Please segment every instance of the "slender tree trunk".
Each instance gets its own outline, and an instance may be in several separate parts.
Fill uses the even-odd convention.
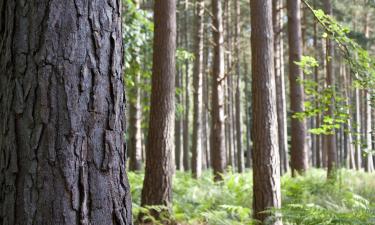
[[[155,24],[154,35],[154,44],[152,84],[150,116],[148,139],[146,154],[146,167],[141,199],[141,206],[154,205],[164,205],[170,208],[172,199],[172,181],[173,165],[172,152],[174,148],[175,95],[175,61],[176,39],[176,0],[155,0],[154,9],[154,20]]]
[[[202,93],[203,65],[203,37],[204,27],[203,23],[204,9],[204,0],[196,0],[196,17],[195,24],[196,28],[195,35],[196,33],[195,42],[195,53],[194,74],[193,78],[194,94],[194,115],[193,124],[192,163],[192,171],[193,177],[197,178],[201,175],[202,169],[202,105],[203,97]]]
[[[350,169],[356,169],[355,156],[355,149],[354,142],[352,134],[353,132],[353,128],[351,118],[348,118],[347,123],[347,132],[346,137],[347,135],[347,141],[346,145],[348,149],[347,151],[347,155],[346,160],[348,161],[347,163]],[[347,105],[352,105],[352,98],[349,92],[351,86],[348,79],[347,70],[345,66],[345,64],[343,64],[344,69],[343,70],[344,95],[347,100]],[[352,115],[352,112],[350,107],[348,107],[346,112],[348,115]]]
[[[333,130],[333,134],[326,135],[327,161],[328,177],[331,177],[337,168],[337,155],[335,130]],[[326,72],[326,78],[327,88],[331,88],[335,89],[335,84],[333,70],[333,59],[334,55],[333,42],[327,38],[326,43],[326,59],[327,63]],[[333,119],[334,117],[334,100],[333,96],[332,96],[328,111],[326,115],[327,116]],[[324,6],[326,14],[332,15],[332,6],[330,0],[324,0]]]
[[[142,119],[141,97],[140,80],[140,74],[138,73],[135,78],[135,85],[132,89],[134,95],[134,99],[129,101],[129,134],[130,132],[129,149],[130,156],[129,163],[129,171],[137,171],[141,170],[142,164],[142,135],[141,137],[142,131],[141,125]]]
[[[365,122],[364,126],[365,132],[366,148],[368,152],[366,157],[365,166],[365,171],[368,172],[373,172],[374,168],[373,159],[373,157],[371,153],[372,149],[372,117],[371,110],[372,106],[371,105],[371,95],[370,90],[365,90],[364,93],[365,97],[364,102],[365,100]],[[365,17],[365,21],[364,32],[366,38],[370,38],[369,17],[369,11],[368,13],[366,9]]]
[[[178,111],[176,116],[175,123],[175,159],[176,169],[179,170],[183,170],[183,148],[182,143],[183,133],[182,128],[183,130],[183,124],[182,113]],[[183,31],[180,24],[181,20],[180,18],[181,13],[177,13],[177,24],[176,22],[177,30],[177,47],[180,47],[182,43],[182,35]],[[175,87],[176,85],[175,89],[182,90],[182,73],[181,66],[177,66],[176,82]],[[183,104],[183,96],[181,92],[177,92],[179,93],[176,96],[176,102],[179,106]],[[178,9],[180,9],[180,2],[182,1],[178,1],[177,6]]]
[[[189,144],[190,136],[190,131],[189,133],[190,123],[189,119],[190,115],[190,76],[189,78],[190,72],[190,64],[188,60],[186,60],[185,63],[185,102],[183,127],[183,158],[184,170],[186,171],[190,170],[190,142]],[[189,38],[189,31],[188,33],[189,25],[189,18],[188,14],[189,6],[188,8],[189,2],[189,0],[185,0],[184,19],[184,46],[187,51],[189,48],[188,40]]]
[[[280,170],[282,174],[288,171],[288,162],[287,123],[286,100],[285,91],[284,68],[284,63],[283,44],[284,46],[282,27],[283,7],[282,0],[273,0],[273,19],[274,41],[274,54],[276,89],[277,106],[278,124],[278,131],[280,159]]]
[[[272,4],[271,0],[250,0],[251,8],[251,22],[252,34],[251,38],[252,54],[252,65],[253,117],[253,127],[252,138],[254,145],[254,151],[253,158],[254,162],[253,175],[254,186],[253,187],[253,213],[255,218],[263,223],[269,215],[263,212],[270,208],[279,208],[281,204],[280,179],[279,150],[277,134],[278,127],[277,122],[276,93],[274,70],[272,12]],[[277,220],[269,224],[277,225],[282,224],[281,220]]]
[[[315,151],[315,160],[316,158],[315,166],[318,168],[322,167],[321,166],[321,150],[322,146],[321,139],[321,135],[315,135],[315,142],[314,146],[313,151]],[[317,51],[318,49],[318,43],[317,34],[318,30],[317,25],[318,23],[315,18],[314,23],[314,28],[313,45],[315,50]],[[319,77],[319,69],[320,68],[316,67],[314,69],[314,79],[317,84],[318,84],[316,87],[316,91],[319,92],[319,82],[320,84]],[[321,123],[321,116],[318,114],[315,118],[315,127],[320,127]],[[316,52],[316,56],[318,57],[318,52]],[[315,4],[314,7],[315,8],[316,8]]]
[[[239,0],[235,0],[234,5],[235,17],[234,15],[235,23],[235,34],[234,39],[236,63],[236,73],[237,77],[236,84],[236,94],[235,98],[236,102],[236,126],[237,132],[236,130],[237,144],[237,164],[238,172],[240,173],[244,172],[244,153],[242,143],[242,124],[241,101],[241,82],[240,59],[240,53],[239,37],[241,30],[240,24],[239,20],[241,16],[241,12],[239,4],[240,4]]]
[[[362,167],[362,158],[361,139],[361,106],[360,95],[360,91],[357,87],[355,90],[355,106],[356,118],[355,116],[356,121],[355,132],[356,136],[355,153],[355,158],[356,166],[357,170],[360,170]]]
[[[301,22],[301,11],[300,13],[301,4],[301,0],[287,0],[288,15],[289,55],[289,66],[290,98],[290,105],[292,114],[304,111],[304,93],[303,86],[297,81],[303,79],[302,69],[294,63],[301,61],[302,51]],[[291,117],[291,163],[292,173],[294,176],[296,172],[300,174],[305,172],[308,167],[306,139],[306,127],[305,120],[301,120]]]
[[[252,166],[252,155],[251,136],[251,126],[252,128],[251,119],[252,115],[251,104],[251,92],[250,87],[251,89],[251,83],[250,74],[248,70],[248,65],[249,64],[245,63],[244,67],[245,78],[244,76],[245,82],[245,97],[246,105],[245,103],[246,111],[246,164],[245,164],[248,169]],[[244,62],[247,62],[246,57],[242,57],[244,58]]]
[[[211,100],[212,104],[211,111],[211,117],[212,121],[211,130],[211,159],[215,180],[221,180],[220,174],[224,173],[224,169],[226,164],[225,153],[224,116],[224,91],[223,86],[225,77],[224,76],[224,57],[223,40],[222,0],[212,0],[213,26],[214,53],[213,58],[212,95]]]
[[[0,209],[0,224],[7,225],[45,224],[50,225],[68,225],[89,224],[110,225],[119,224],[128,225],[132,224],[130,191],[125,168],[126,153],[124,136],[125,128],[125,103],[122,68],[121,4],[110,2],[77,0],[62,3],[41,0],[36,2],[4,1],[0,4],[1,17],[0,22],[0,97]],[[108,14],[105,24],[98,20]]]

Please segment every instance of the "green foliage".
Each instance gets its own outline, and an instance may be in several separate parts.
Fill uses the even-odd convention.
[[[325,170],[309,170],[304,177],[291,178],[288,174],[282,178],[282,194],[283,206],[281,210],[270,210],[278,215],[282,215],[284,224],[329,224],[352,225],[356,224],[366,225],[375,223],[375,175],[362,172],[343,170],[338,171],[339,180],[327,182]],[[189,173],[177,172],[174,179],[173,192],[173,208],[172,215],[163,218],[163,222],[175,221],[179,224],[240,225],[257,224],[251,217],[252,193],[252,172],[241,174],[229,173],[223,176],[224,180],[218,183],[212,182],[213,178],[209,170],[198,180],[193,179]],[[143,174],[129,173],[133,202],[133,215],[135,219],[140,212],[148,216],[154,224],[161,223],[151,215],[150,210],[166,210],[161,206],[144,207],[139,206]]]
[[[304,112],[298,112],[293,115],[294,118],[303,119],[309,117],[314,117],[320,115],[322,119],[322,124],[318,127],[310,129],[310,132],[316,134],[323,134],[325,135],[334,133],[335,129],[338,129],[341,125],[346,124],[350,116],[347,112],[350,106],[347,104],[347,100],[340,93],[336,91],[334,86],[319,88],[319,83],[312,77],[314,69],[319,66],[318,61],[314,58],[310,56],[303,56],[300,62],[294,62],[303,69],[305,76],[303,80],[298,80],[303,84],[305,93],[309,100],[304,102],[305,110]],[[333,110],[334,116],[332,117],[327,114],[329,108],[332,104],[334,105]]]

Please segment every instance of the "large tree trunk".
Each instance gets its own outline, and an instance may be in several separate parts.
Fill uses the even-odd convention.
[[[194,93],[194,111],[193,118],[192,157],[192,171],[193,177],[197,178],[201,175],[202,169],[202,107],[203,95],[202,91],[203,75],[203,38],[204,26],[203,22],[204,10],[204,0],[197,0],[196,3],[196,12],[195,24],[196,28],[195,35],[196,33],[195,42],[195,58],[193,79]]]
[[[327,161],[328,177],[332,176],[334,172],[337,167],[337,157],[336,140],[335,131],[333,131],[333,134],[326,135]],[[335,88],[334,76],[333,71],[333,59],[334,55],[333,42],[327,39],[326,44],[326,59],[327,63],[326,72],[326,80],[327,88]],[[328,111],[326,115],[331,118],[334,118],[334,97],[332,96]],[[325,13],[332,16],[332,8],[330,0],[325,0],[324,3]]]
[[[289,66],[290,98],[291,113],[293,114],[304,111],[304,93],[303,86],[297,81],[303,79],[302,69],[295,63],[301,61],[302,51],[301,22],[301,11],[300,13],[301,4],[301,0],[287,0],[288,18],[289,54]],[[292,174],[299,173],[304,173],[308,167],[306,139],[306,127],[305,120],[301,120],[291,117],[291,162]]]
[[[257,132],[252,132],[252,138],[254,145],[254,149],[253,160],[254,164],[253,169],[253,210],[254,218],[262,222],[266,220],[269,214],[263,212],[270,208],[279,208],[281,205],[279,151],[277,132],[278,128],[277,123],[276,92],[274,72],[272,12],[272,5],[271,0],[250,0],[251,8],[251,23],[252,33],[251,37],[252,55],[252,65],[253,117],[253,125],[252,130]],[[282,224],[281,220],[277,220],[270,224],[277,225]]]
[[[53,1],[42,0],[22,3],[18,1],[1,1],[0,8],[2,15],[0,21],[0,53],[0,128],[0,224],[7,225],[37,224],[58,225],[98,224],[102,225],[119,224],[132,224],[130,192],[125,167],[126,153],[124,138],[125,124],[124,90],[122,72],[121,3],[112,1]]]
[[[211,161],[215,178],[215,180],[221,180],[221,173],[224,173],[226,163],[225,152],[224,118],[224,60],[223,37],[222,0],[212,0],[213,23],[213,27],[214,51],[213,61],[212,92],[211,101],[212,105],[211,110],[211,117],[212,121],[211,130]]]
[[[284,67],[284,55],[283,48],[284,50],[283,31],[283,24],[282,20],[283,16],[283,7],[282,0],[273,0],[273,19],[274,41],[274,57],[275,69],[277,105],[278,125],[278,131],[280,159],[280,169],[282,174],[288,171],[288,146],[287,123],[286,100],[285,90]]]
[[[154,31],[154,43],[152,86],[150,116],[148,139],[146,154],[146,165],[141,202],[142,206],[151,205],[166,205],[169,209],[172,199],[172,181],[173,165],[172,152],[174,148],[175,92],[175,61],[176,39],[176,0],[155,0],[154,11],[155,30]]]

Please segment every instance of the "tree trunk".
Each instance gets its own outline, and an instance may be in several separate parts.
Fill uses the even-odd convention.
[[[251,135],[251,126],[252,128],[251,119],[252,115],[251,104],[251,83],[250,74],[248,70],[248,65],[249,64],[245,63],[244,68],[245,66],[244,70],[245,78],[244,76],[245,88],[245,99],[246,105],[245,103],[246,111],[245,109],[246,115],[246,161],[245,166],[249,169],[252,165],[252,156]],[[246,57],[243,57],[245,62],[247,62]]]
[[[280,159],[280,170],[282,174],[288,171],[288,146],[287,139],[288,141],[287,128],[287,121],[286,102],[285,91],[284,68],[284,58],[283,45],[284,45],[282,28],[283,24],[282,20],[283,14],[283,7],[282,0],[273,0],[273,19],[274,41],[274,54],[276,89],[277,106],[278,124],[278,131]]]
[[[235,23],[235,31],[234,42],[235,46],[236,68],[236,73],[237,77],[236,84],[236,94],[235,98],[236,106],[236,126],[237,132],[236,130],[237,146],[237,164],[238,172],[240,173],[244,172],[244,153],[242,143],[242,124],[241,101],[241,82],[240,59],[240,49],[239,38],[241,30],[240,24],[239,20],[241,16],[241,12],[239,4],[240,4],[239,0],[235,0],[234,5],[235,17],[234,15]]]
[[[287,0],[288,18],[289,54],[289,63],[290,101],[291,113],[293,114],[304,111],[304,93],[303,86],[297,81],[303,79],[302,69],[294,63],[301,61],[302,51],[301,24],[301,11],[300,13],[301,4],[301,0]],[[292,173],[294,176],[296,172],[300,174],[305,172],[308,167],[306,139],[306,127],[305,120],[301,120],[291,117],[291,163]]]
[[[321,135],[315,135],[314,144],[315,142],[313,150],[315,153],[315,166],[318,168],[322,167],[321,166],[321,150],[322,146],[321,141]],[[318,40],[317,36],[318,30],[317,24],[318,26],[318,22],[315,18],[314,21],[314,29],[313,44],[314,48],[317,52],[316,53],[316,58],[318,58],[318,48],[319,50],[318,44]],[[314,71],[314,79],[317,84],[318,84],[316,87],[316,91],[319,92],[319,68],[315,66]],[[321,123],[321,117],[318,113],[315,118],[315,126],[316,128],[320,127]],[[316,8],[316,4],[314,4],[314,8]]]
[[[224,123],[224,88],[224,60],[223,37],[222,0],[212,0],[213,24],[214,55],[213,56],[212,97],[211,120],[212,118],[211,133],[211,161],[215,178],[215,180],[221,180],[221,173],[224,173],[224,169],[226,164],[225,153],[225,146]]]
[[[272,5],[271,0],[250,0],[251,10],[251,22],[252,34],[251,38],[252,54],[252,62],[253,120],[253,125],[252,130],[257,132],[252,132],[252,140],[254,144],[254,149],[253,160],[254,164],[253,169],[253,208],[254,218],[263,223],[270,215],[263,212],[270,208],[279,208],[281,204],[280,177],[279,152],[277,133],[278,128],[277,123],[276,92],[274,71],[273,44],[272,9]],[[279,218],[270,224],[276,225],[283,224]]]
[[[140,74],[138,73],[135,78],[135,85],[132,89],[134,95],[133,98],[129,100],[129,130],[130,137],[129,142],[129,151],[130,155],[129,160],[129,171],[137,171],[141,170],[142,166],[142,138],[141,134],[142,134],[141,126],[142,118],[141,98],[140,79]]]
[[[172,181],[173,165],[172,152],[174,148],[175,92],[175,61],[176,39],[176,0],[155,0],[154,11],[154,20],[155,24],[154,35],[154,44],[152,86],[149,129],[146,156],[146,164],[145,175],[142,192],[141,206],[154,205],[165,205],[170,209],[172,199]]]
[[[337,155],[335,130],[333,130],[333,134],[326,135],[327,161],[328,177],[331,177],[337,168]],[[327,38],[326,43],[326,59],[327,63],[326,72],[326,80],[327,88],[331,88],[335,89],[335,84],[333,70],[333,59],[334,55],[333,42]],[[326,115],[327,116],[333,119],[334,117],[334,97],[332,96],[328,111]],[[332,16],[332,8],[330,0],[325,0],[324,3],[325,13]]]
[[[72,1],[56,2],[41,0],[37,2],[2,1],[0,8],[2,15],[0,22],[0,39],[2,44],[0,52],[0,152],[0,224],[7,225],[39,224],[58,225],[98,224],[103,225],[119,224],[126,225],[132,224],[130,191],[125,168],[126,160],[124,135],[125,129],[125,104],[122,68],[121,4],[113,2]]]
[[[361,139],[361,106],[360,95],[360,91],[357,87],[355,90],[355,115],[356,124],[355,127],[356,140],[355,138],[355,157],[356,169],[359,170],[362,168],[362,158]]]
[[[175,159],[176,169],[182,171],[183,169],[183,148],[182,144],[183,144],[182,140],[183,130],[182,132],[183,126],[183,124],[182,113],[178,111],[176,115],[175,122]],[[177,19],[176,17],[177,23],[176,22],[177,30],[177,48],[181,46],[182,44],[182,37],[183,29],[182,29],[180,24],[181,18],[180,13],[177,13]],[[177,65],[177,69],[176,80],[175,88],[179,90],[182,90],[182,70],[180,65]],[[176,104],[181,105],[183,104],[183,96],[181,92],[176,93]],[[177,8],[180,9],[180,2],[182,1],[178,1],[177,4]]]
[[[190,150],[189,146],[190,135],[189,131],[190,125],[189,119],[190,115],[190,81],[189,77],[190,73],[190,64],[188,60],[186,60],[185,63],[185,106],[184,110],[185,116],[184,114],[183,129],[183,158],[184,170],[186,171],[190,170]],[[189,32],[188,31],[189,27],[188,14],[188,7],[189,1],[185,0],[184,19],[184,28],[183,32],[185,35],[184,34],[185,49],[188,50],[189,48],[188,40],[189,36],[188,37]]]
[[[203,95],[202,91],[203,71],[203,37],[204,27],[203,23],[204,9],[204,0],[196,0],[196,18],[195,24],[196,28],[195,35],[196,33],[195,46],[195,52],[194,75],[193,77],[194,95],[193,133],[192,154],[192,171],[193,177],[197,178],[201,175],[202,169],[202,107]]]

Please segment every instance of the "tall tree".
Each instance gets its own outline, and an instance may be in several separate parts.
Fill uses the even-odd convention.
[[[277,98],[277,105],[278,127],[278,131],[280,159],[280,165],[281,173],[287,172],[289,167],[288,164],[288,144],[287,123],[286,100],[285,87],[284,64],[284,55],[283,24],[282,20],[284,12],[283,7],[283,0],[273,0],[273,19],[274,41],[274,56],[275,70]]]
[[[129,105],[129,146],[128,150],[129,152],[129,171],[137,171],[141,170],[142,162],[142,130],[141,126],[142,120],[141,91],[140,84],[141,72],[138,70],[134,76],[134,84],[132,88],[129,88],[130,95],[128,103]],[[139,0],[134,1],[136,9],[139,9]],[[135,51],[134,58],[136,58],[140,51]]]
[[[175,92],[175,62],[176,40],[176,0],[155,0],[154,7],[154,21],[155,25],[154,32],[154,45],[152,77],[152,86],[150,116],[147,147],[146,150],[146,164],[145,175],[142,192],[141,203],[143,206],[148,205],[164,205],[170,207],[172,195],[172,181],[173,165],[172,152],[174,148]]]
[[[225,80],[224,71],[224,51],[223,44],[224,40],[223,35],[223,20],[222,16],[223,12],[222,7],[222,0],[212,0],[213,28],[214,52],[213,59],[213,63],[211,99],[211,118],[212,122],[211,129],[211,161],[214,174],[216,180],[220,180],[221,176],[220,174],[224,172],[225,166],[226,165],[225,150],[224,109],[224,78]]]
[[[331,134],[326,135],[326,144],[325,144],[327,155],[327,162],[328,176],[331,176],[337,166],[337,157],[336,140],[335,131]],[[334,55],[333,42],[327,39],[326,42],[326,83],[328,88],[332,88],[334,92],[335,84],[333,70],[333,61]],[[334,97],[332,96],[328,111],[325,116],[332,118],[334,118]],[[324,0],[324,5],[325,13],[332,16],[332,9],[331,0]]]
[[[280,177],[279,156],[279,150],[277,134],[278,127],[277,123],[276,92],[274,71],[273,44],[272,7],[272,0],[251,0],[251,23],[252,33],[251,37],[252,57],[252,89],[253,93],[252,97],[253,103],[253,123],[252,130],[257,132],[252,132],[253,150],[253,183],[253,206],[254,218],[262,222],[268,218],[269,214],[263,212],[270,208],[279,208],[281,204]],[[270,224],[278,225],[282,224],[281,220],[277,219]]]
[[[204,45],[203,38],[204,26],[203,22],[204,10],[204,0],[197,0],[196,3],[195,32],[196,35],[195,40],[195,55],[194,72],[193,76],[194,96],[193,132],[192,143],[192,169],[193,177],[197,178],[201,175],[202,165],[202,114],[203,90],[203,43]]]
[[[24,4],[18,1],[1,1],[0,8],[2,15],[0,24],[0,39],[2,44],[0,51],[0,134],[0,224],[55,224],[59,225],[98,224],[106,225],[123,224],[128,225],[132,224],[130,192],[125,167],[125,143],[124,139],[125,121],[124,88],[122,74],[122,58],[121,5],[113,2],[79,0],[75,1],[55,2],[42,0],[28,2]]]
[[[234,8],[235,16],[234,15],[235,24],[234,47],[235,53],[236,73],[237,77],[236,82],[235,105],[236,107],[235,111],[236,115],[236,127],[237,149],[237,164],[238,172],[241,173],[244,171],[245,162],[244,161],[244,154],[242,142],[243,142],[242,126],[242,122],[241,99],[241,95],[242,91],[241,86],[241,74],[240,51],[240,42],[239,44],[241,28],[240,23],[241,12],[240,5],[240,0],[235,0],[234,4]]]
[[[293,114],[304,111],[304,92],[302,84],[298,81],[303,79],[302,69],[295,63],[301,61],[302,51],[301,10],[301,0],[287,0],[288,21],[289,53],[289,73],[290,95],[290,103],[291,113]],[[305,120],[301,120],[292,116],[291,121],[291,164],[292,174],[305,172],[308,166],[307,156],[306,135],[306,127]]]
[[[184,169],[185,171],[190,170],[190,150],[189,145],[190,147],[190,134],[189,130],[190,126],[190,62],[186,58],[185,63],[185,101],[184,114],[185,112],[183,123],[183,161]],[[189,31],[188,33],[189,25],[189,18],[188,14],[189,8],[189,0],[185,0],[184,7],[184,27],[183,31],[184,37],[184,47],[187,51],[189,48]]]

